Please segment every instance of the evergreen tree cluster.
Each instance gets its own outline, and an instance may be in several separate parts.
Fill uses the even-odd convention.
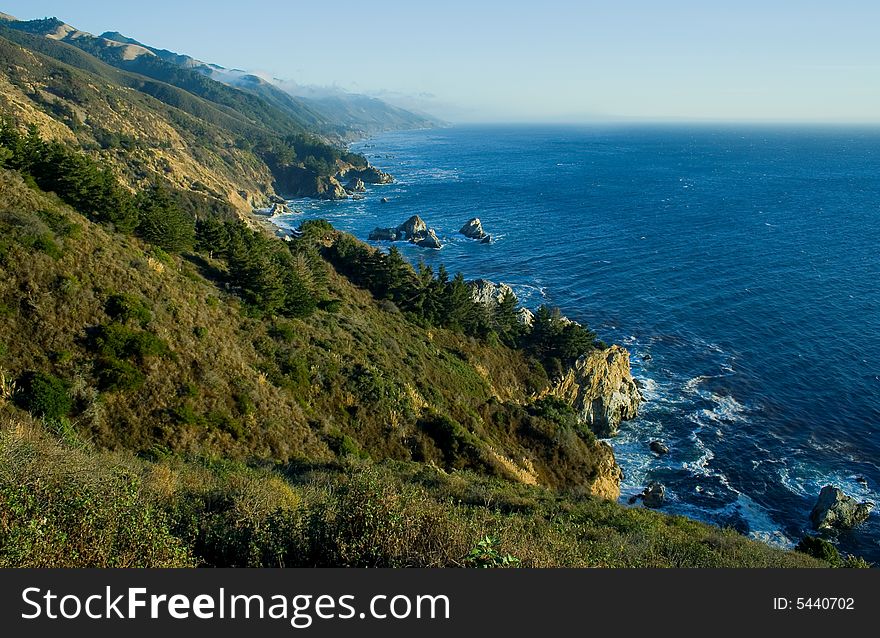
[[[120,232],[131,233],[138,227],[138,216],[132,195],[122,187],[112,173],[84,155],[56,142],[47,142],[42,139],[36,126],[32,124],[25,135],[20,134],[14,123],[4,119],[0,124],[0,149],[5,150],[0,157],[0,165],[17,170],[29,177],[43,190],[54,192],[64,201],[96,222],[112,224]]]
[[[318,138],[307,134],[292,134],[281,138],[267,137],[258,141],[255,149],[268,165],[277,170],[301,164],[306,170],[320,177],[329,177],[335,175],[338,171],[337,162],[341,160],[362,169],[368,165],[364,156],[331,146],[322,141]]]
[[[26,134],[20,133],[13,120],[0,120],[0,166],[16,170],[43,190],[55,192],[63,201],[95,222],[107,224],[119,232],[133,234],[168,252],[180,253],[198,248],[225,261],[228,267],[230,283],[253,308],[264,314],[303,318],[315,310],[323,285],[321,260],[316,251],[303,245],[294,253],[284,244],[251,231],[240,222],[221,221],[233,216],[223,207],[221,211],[196,194],[188,194],[157,183],[135,194],[124,188],[113,173],[85,155],[60,143],[43,141],[36,126],[29,126]]]
[[[160,248],[173,252],[180,252],[191,248],[195,238],[193,216],[184,210],[168,188],[157,184],[136,195],[124,188],[112,172],[87,156],[60,143],[43,140],[36,125],[31,125],[23,136],[11,120],[3,118],[0,122],[0,166],[17,170],[43,190],[56,193],[61,199],[93,221],[110,225],[120,232],[137,235]]]
[[[326,288],[325,273],[319,255],[311,248],[304,245],[294,247],[293,251],[283,243],[250,230],[242,222],[226,222],[209,218],[197,224],[198,243],[197,248],[211,257],[225,261],[228,269],[230,283],[253,308],[266,315],[280,315],[290,317],[304,317],[313,313]]]
[[[387,253],[376,250],[348,235],[340,235],[324,253],[334,267],[356,284],[371,291],[376,298],[393,302],[401,311],[408,313],[424,324],[451,329],[485,340],[496,339],[509,347],[523,349],[540,361],[549,373],[556,373],[582,355],[597,347],[596,334],[584,326],[563,318],[558,309],[541,306],[536,313],[532,325],[528,326],[521,321],[519,301],[509,292],[491,308],[473,299],[470,287],[460,272],[451,277],[443,264],[438,267],[436,275],[431,267],[422,263],[414,270],[405,260],[397,248],[392,246]]]

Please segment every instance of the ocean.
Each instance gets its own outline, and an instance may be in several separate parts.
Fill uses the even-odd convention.
[[[627,346],[647,400],[638,419],[624,424],[611,443],[624,473],[622,503],[653,480],[667,486],[666,511],[730,527],[769,542],[791,547],[809,530],[809,514],[823,485],[835,484],[857,499],[878,502],[880,480],[880,129],[781,127],[603,125],[469,127],[389,133],[352,146],[397,179],[393,185],[369,186],[364,200],[339,202],[291,201],[296,213],[279,221],[293,227],[305,219],[322,218],[364,240],[375,226],[395,226],[414,214],[422,216],[445,243],[441,251],[397,244],[408,259],[511,284],[525,306],[549,304],[597,331],[601,339]],[[840,549],[880,563],[880,517],[876,511],[865,525],[837,537]],[[456,234],[470,217],[479,217],[495,241],[487,246]],[[671,452],[661,459],[647,449],[651,439],[665,440]]]

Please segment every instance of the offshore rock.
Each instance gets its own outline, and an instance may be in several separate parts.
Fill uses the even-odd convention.
[[[664,485],[654,482],[653,481],[643,492],[642,497],[644,506],[650,508],[659,508],[664,504],[666,495],[666,490]]]
[[[348,183],[347,188],[350,192],[361,193],[366,192],[366,188],[364,182],[359,178],[352,178]]]
[[[391,184],[394,180],[393,176],[380,170],[373,166],[368,164],[366,168],[362,169],[351,168],[340,174],[340,178],[355,179],[361,179],[364,183],[375,184]]]
[[[472,218],[458,231],[463,235],[469,238],[482,241],[489,237],[484,231],[481,222],[479,218]]]
[[[376,227],[369,235],[368,239],[372,241],[397,241],[399,238],[396,228],[384,228]]]
[[[614,345],[604,350],[597,350],[581,356],[562,378],[557,380],[547,392],[568,402],[575,410],[581,423],[588,426],[598,437],[605,438],[615,436],[622,421],[631,420],[637,416],[642,396],[631,373],[629,352],[621,346]]]
[[[811,521],[815,529],[819,530],[840,529],[850,529],[864,522],[869,516],[874,507],[874,503],[866,502],[860,503],[846,494],[841,489],[827,484],[822,489],[810,516]]]
[[[669,453],[669,447],[659,440],[655,440],[650,442],[649,446],[650,450],[659,455],[665,455]]]
[[[377,226],[369,235],[369,240],[376,241],[398,241],[405,240],[421,247],[436,249],[442,248],[442,244],[433,229],[429,229],[423,219],[416,214],[397,227],[382,228]]]
[[[292,212],[288,205],[284,202],[274,202],[272,206],[269,211],[269,216],[276,216],[280,215],[289,214]]]
[[[397,227],[397,231],[406,239],[411,240],[420,238],[427,233],[428,229],[427,225],[423,219],[417,215],[414,215],[402,224]]]
[[[426,248],[437,249],[442,248],[442,244],[433,229],[429,229],[421,239],[417,239],[413,242],[418,246]]]

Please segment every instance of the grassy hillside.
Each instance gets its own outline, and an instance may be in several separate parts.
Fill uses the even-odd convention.
[[[822,567],[828,564],[798,552],[788,552],[746,539],[734,532],[647,510],[624,508],[610,501],[560,493],[462,472],[448,473],[431,466],[409,463],[376,464],[352,459],[329,465],[247,466],[241,463],[169,456],[147,460],[125,452],[96,451],[92,445],[76,440],[61,442],[27,417],[11,416],[0,407],[0,566],[69,567],[267,566],[460,567]]]
[[[77,31],[55,18],[41,20],[9,22],[5,24],[9,29],[41,37],[48,41],[41,44],[28,42],[28,47],[41,46],[44,53],[51,56],[61,43],[77,48],[111,66],[140,75],[183,90],[192,95],[200,97],[218,107],[223,107],[268,130],[273,130],[281,134],[311,131],[319,132],[327,123],[320,114],[292,98],[281,107],[263,100],[251,94],[212,80],[202,73],[179,65],[160,57],[145,47],[138,47],[116,46],[114,41]]]
[[[205,253],[173,256],[134,237],[116,234],[26,186],[16,173],[4,171],[0,180],[0,227],[3,231],[0,333],[4,343],[3,368],[23,383],[29,373],[42,372],[62,380],[71,399],[70,426],[105,447],[286,461],[296,458],[327,460],[342,452],[366,456],[432,462],[445,467],[469,467],[498,476],[528,475],[533,481],[589,488],[610,452],[587,433],[577,434],[567,414],[544,416],[539,408],[525,409],[529,395],[548,383],[542,367],[518,351],[469,337],[452,329],[420,327],[390,302],[379,302],[368,292],[354,286],[325,261],[304,249],[292,256],[283,242],[270,242],[287,252],[290,268],[310,280],[320,308],[306,318],[280,304],[273,316],[265,313],[269,291],[235,286],[231,264]],[[257,264],[258,271],[266,273],[271,265]]]

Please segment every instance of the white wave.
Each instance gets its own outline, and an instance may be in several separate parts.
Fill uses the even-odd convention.
[[[698,386],[705,382],[713,377],[709,375],[701,375],[690,379],[684,384],[683,389],[686,392],[694,394],[698,392]]]
[[[708,466],[715,457],[714,452],[705,445],[694,432],[689,438],[694,441],[695,445],[702,453],[696,460],[682,462],[681,467],[686,470],[693,476],[713,477],[721,480],[722,475]]]
[[[649,401],[658,397],[658,384],[654,379],[647,377],[638,377],[637,380],[641,385],[641,392],[645,399]]]
[[[704,409],[700,411],[701,415],[710,421],[718,423],[722,423],[743,422],[747,420],[747,408],[733,397],[729,395],[723,396],[712,394],[710,396],[715,405],[712,409]]]
[[[783,533],[768,511],[748,496],[740,492],[734,490],[736,495],[735,500],[718,509],[702,508],[691,504],[681,503],[676,509],[681,513],[689,517],[710,522],[724,522],[733,517],[741,518],[749,527],[748,537],[780,547],[789,548],[794,546],[795,542]]]
[[[778,470],[779,481],[790,491],[797,495],[810,500],[817,498],[822,488],[827,485],[832,485],[841,489],[848,495],[860,501],[880,502],[880,493],[872,489],[870,485],[857,480],[861,477],[839,472],[825,472],[814,466],[810,466],[799,461],[788,461],[786,465]]]

